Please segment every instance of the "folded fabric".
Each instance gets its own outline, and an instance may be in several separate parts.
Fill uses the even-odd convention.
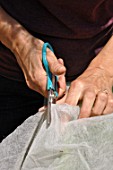
[[[61,105],[52,105],[52,120],[49,128],[46,128],[46,119],[43,123],[43,116],[44,116],[43,112],[39,112],[35,115],[29,118],[11,134],[5,139],[3,141],[0,145],[0,170],[71,170],[113,170],[113,114],[105,115],[101,116],[82,119],[77,119],[80,111],[78,106],[74,107],[65,104]]]

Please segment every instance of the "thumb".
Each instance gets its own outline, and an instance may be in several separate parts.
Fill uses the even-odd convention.
[[[47,51],[47,58],[50,70],[54,75],[58,75],[65,74],[66,70],[65,65],[64,67],[63,60],[62,59],[58,60],[52,51],[48,50]]]

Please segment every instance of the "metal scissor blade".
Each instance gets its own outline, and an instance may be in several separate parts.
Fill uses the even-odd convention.
[[[53,102],[54,104],[56,100],[56,96],[57,98],[58,96],[57,86],[58,78],[57,76],[52,74],[51,70],[49,69],[49,65],[46,57],[47,53],[47,48],[49,48],[53,53],[53,49],[49,43],[44,43],[42,50],[42,60],[44,68],[47,74],[47,86],[46,88],[48,92],[48,97],[46,101],[45,99],[47,108],[45,112],[45,113],[47,120],[47,127],[50,125],[51,121],[51,106]]]
[[[47,105],[47,120],[46,127],[48,128],[51,122],[51,106],[52,102],[51,97],[52,92],[51,88],[48,92],[48,96]]]
[[[46,127],[47,129],[50,125],[51,121],[51,103],[49,102],[47,109],[47,118]]]
[[[53,105],[56,101],[55,100],[55,95],[53,90],[51,88],[48,92],[48,96],[47,107],[47,128],[48,128],[51,122],[51,111],[52,103]]]

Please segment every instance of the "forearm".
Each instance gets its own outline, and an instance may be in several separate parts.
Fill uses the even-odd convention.
[[[0,7],[0,41],[8,48],[14,53],[17,52],[17,53],[21,52],[25,43],[29,41],[29,38],[31,38],[31,36],[25,29],[25,28],[14,19],[11,17]]]
[[[112,36],[107,43],[100,52],[92,61],[89,66],[88,69],[97,68],[101,69],[107,72],[110,77],[113,78],[113,36]]]

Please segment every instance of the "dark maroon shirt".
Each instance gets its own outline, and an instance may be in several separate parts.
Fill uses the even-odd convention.
[[[78,76],[86,69],[90,62],[96,55],[100,50],[106,43],[111,36],[113,31],[113,0],[86,0],[88,1],[83,0],[79,1],[69,0],[34,0],[36,1],[30,0],[0,0],[2,7],[14,18],[19,22],[33,35],[41,39],[46,42],[48,42],[53,46],[56,56],[64,59],[65,66],[67,67],[67,75],[66,73],[67,80],[72,80]],[[0,74],[9,78],[17,80],[24,80],[23,74],[20,68],[17,63],[16,59],[9,49],[7,49],[4,45],[0,44]]]

